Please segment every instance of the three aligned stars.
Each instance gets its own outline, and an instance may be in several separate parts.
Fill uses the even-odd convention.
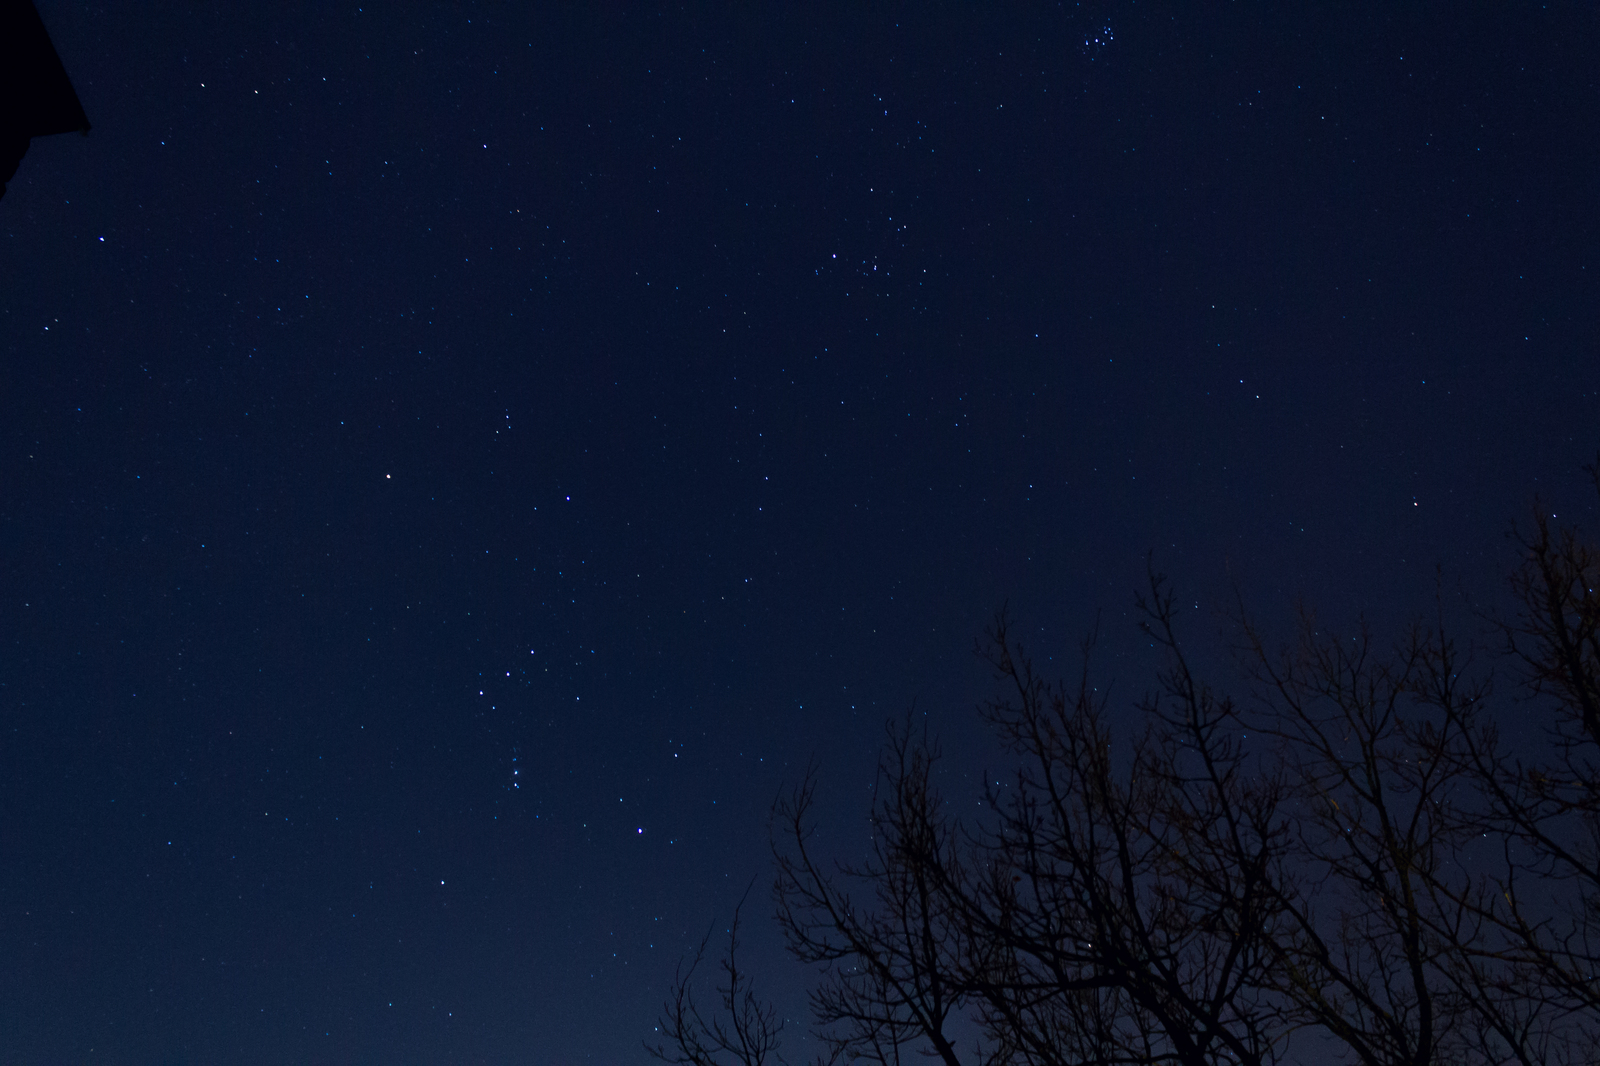
[[[519,750],[513,747],[512,764],[513,762],[511,789],[520,791],[520,775],[521,767],[517,765],[521,760]],[[635,826],[635,836],[641,836],[645,834],[646,830],[643,826]],[[485,689],[480,689],[477,694],[481,697],[486,697],[487,693]],[[511,678],[513,674],[509,671],[503,671],[504,677]],[[619,804],[625,802],[625,797],[618,797]],[[530,649],[529,655],[536,655],[536,649]],[[675,752],[671,755],[675,759],[680,756]],[[491,710],[496,709],[497,705],[491,705]],[[668,843],[675,843],[675,841],[668,841]],[[588,823],[583,823],[586,828]],[[443,885],[444,881],[439,882]]]

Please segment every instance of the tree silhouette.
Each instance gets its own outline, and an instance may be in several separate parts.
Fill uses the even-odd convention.
[[[1499,861],[1473,894],[1456,896],[1484,932],[1466,956],[1469,996],[1482,1019],[1513,1052],[1504,1060],[1533,1063],[1557,1054],[1572,1061],[1592,1061],[1600,1036],[1600,756],[1600,551],[1571,527],[1553,528],[1548,514],[1536,504],[1532,531],[1512,530],[1524,560],[1510,580],[1518,611],[1510,620],[1495,620],[1503,654],[1516,665],[1521,699],[1543,731],[1545,742],[1535,755],[1517,754],[1502,742],[1492,722],[1468,730],[1461,765],[1486,803],[1476,828],[1499,845]],[[1585,469],[1600,497],[1600,458]]]
[[[961,820],[937,787],[940,747],[908,719],[890,726],[870,815],[873,842],[864,861],[835,864],[817,853],[812,821],[819,778],[812,770],[774,806],[775,908],[791,954],[816,969],[809,1000],[825,1060],[897,1064],[909,1055],[934,1057],[948,1066],[1209,1065],[1339,1060],[1381,1066],[1591,1061],[1600,1033],[1600,551],[1569,528],[1555,529],[1541,510],[1529,534],[1514,533],[1524,559],[1511,581],[1519,611],[1511,620],[1490,619],[1526,710],[1547,716],[1543,752],[1518,755],[1498,734],[1493,677],[1446,627],[1443,605],[1386,651],[1364,625],[1351,637],[1329,633],[1303,608],[1292,643],[1276,650],[1240,610],[1235,620],[1248,694],[1239,701],[1200,682],[1183,653],[1169,582],[1154,570],[1138,603],[1142,629],[1164,656],[1128,752],[1114,754],[1105,699],[1090,682],[1090,637],[1073,683],[1043,679],[1002,614],[978,646],[1000,692],[980,713],[1014,765],[1007,780],[987,779],[980,818]],[[666,1004],[657,1056],[686,1066],[755,1065],[776,1056],[781,1026],[735,965],[737,919],[723,960],[722,1012],[702,1017],[689,992],[705,943]],[[1600,494],[1600,462],[1588,469]]]
[[[686,967],[681,962],[675,976],[673,998],[665,1005],[658,1030],[664,1034],[666,1042],[646,1043],[646,1050],[657,1059],[680,1066],[764,1066],[769,1060],[780,1065],[785,1061],[778,1053],[783,1025],[772,1008],[755,996],[749,977],[738,965],[739,927],[744,900],[740,901],[728,929],[728,945],[719,963],[723,979],[717,989],[720,1009],[704,1013],[693,995],[693,974],[704,960],[712,935],[708,932]]]

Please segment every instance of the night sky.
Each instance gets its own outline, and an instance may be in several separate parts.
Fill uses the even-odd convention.
[[[107,5],[38,3],[94,131],[35,140],[0,210],[0,1063],[640,1063],[677,963],[743,896],[757,977],[791,1011],[803,985],[770,924],[769,804],[815,760],[823,791],[821,834],[840,855],[859,854],[883,722],[912,708],[947,739],[949,793],[973,796],[989,752],[971,710],[992,684],[972,645],[1005,603],[1038,654],[1064,664],[1100,611],[1099,672],[1128,705],[1150,682],[1131,607],[1149,554],[1175,581],[1199,648],[1217,633],[1233,587],[1271,625],[1301,596],[1344,623],[1364,612],[1385,632],[1429,604],[1437,578],[1492,606],[1516,557],[1504,533],[1531,505],[1599,526],[1580,468],[1600,444],[1597,14],[1591,5],[1160,5],[799,14],[788,8],[621,9],[549,18],[522,4]],[[1227,656],[1203,654],[1209,676],[1232,683]]]

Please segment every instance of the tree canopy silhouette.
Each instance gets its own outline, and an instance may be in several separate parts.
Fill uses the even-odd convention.
[[[1386,649],[1366,627],[1337,636],[1302,608],[1293,640],[1276,649],[1240,609],[1236,617],[1243,690],[1237,698],[1206,685],[1185,657],[1168,580],[1153,570],[1138,602],[1142,629],[1164,653],[1128,753],[1114,758],[1106,700],[1090,681],[1091,636],[1073,680],[1043,678],[1003,614],[978,645],[1000,688],[980,713],[1013,762],[1007,778],[988,777],[981,818],[958,818],[938,787],[939,744],[907,719],[888,728],[865,860],[839,864],[818,853],[811,819],[820,780],[812,771],[774,805],[775,907],[790,953],[816,971],[809,998],[824,1062],[898,1063],[913,1053],[956,1066],[1169,1064],[1195,1066],[1341,1060],[1376,1066],[1588,1062],[1600,1040],[1600,575],[1600,550],[1536,508],[1531,527],[1512,531],[1523,560],[1511,579],[1514,616],[1481,615],[1491,637],[1460,645],[1439,605]],[[720,1012],[700,1013],[692,995],[693,966],[681,970],[653,1054],[684,1066],[749,1066],[782,1061],[779,1014],[757,997],[736,961],[737,921],[723,963]],[[1544,729],[1543,743],[1520,752],[1503,740],[1496,720],[1509,706]],[[1497,657],[1512,667],[1505,696],[1488,666]],[[1600,494],[1600,461],[1587,469]]]

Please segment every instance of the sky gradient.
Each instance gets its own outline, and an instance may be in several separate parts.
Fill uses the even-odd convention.
[[[1581,469],[1598,447],[1595,10],[1565,5],[1460,9],[1157,5],[822,14],[619,6],[563,19],[504,4],[153,8],[39,1],[94,131],[34,141],[0,210],[0,1063],[638,1063],[678,960],[751,885],[751,949],[784,1004],[802,987],[767,926],[768,806],[814,760],[823,776],[823,834],[845,855],[858,846],[884,720],[914,706],[952,741],[951,792],[974,789],[988,752],[970,712],[990,683],[971,646],[1002,604],[1059,661],[1102,611],[1099,667],[1131,704],[1149,675],[1129,613],[1150,553],[1192,608],[1196,641],[1215,633],[1233,586],[1269,621],[1302,595],[1331,618],[1393,626],[1427,605],[1437,577],[1493,604],[1515,556],[1503,533],[1534,501],[1595,528]]]

